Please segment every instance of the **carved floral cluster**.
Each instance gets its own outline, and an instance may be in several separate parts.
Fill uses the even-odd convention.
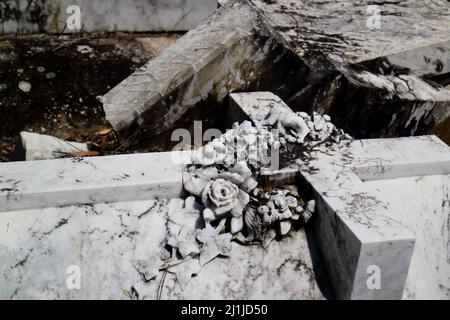
[[[185,200],[173,199],[181,202],[169,211],[169,236],[166,243],[173,251],[162,250],[162,257],[154,257],[147,261],[136,261],[135,266],[147,281],[153,278],[163,269],[176,274],[178,282],[183,285],[189,281],[192,275],[200,272],[202,266],[219,255],[228,256],[232,248],[232,240],[245,244],[257,241],[266,246],[278,235],[282,237],[289,233],[293,224],[302,225],[308,221],[315,209],[315,202],[311,201],[306,204],[298,200],[298,193],[282,188],[266,191],[258,187],[256,177],[260,169],[270,162],[269,150],[278,150],[287,143],[311,144],[331,139],[332,143],[351,138],[333,126],[328,116],[314,113],[313,119],[304,113],[294,113],[290,109],[275,107],[264,120],[253,125],[248,121],[235,125],[227,133],[209,143],[194,154],[193,164],[186,167],[183,172],[183,187],[190,196]],[[279,138],[268,130],[278,128]]]

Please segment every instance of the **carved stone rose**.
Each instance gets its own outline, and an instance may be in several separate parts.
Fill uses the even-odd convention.
[[[219,179],[209,181],[202,193],[202,201],[206,208],[203,212],[203,217],[207,223],[209,222],[226,217],[229,212],[232,217],[231,222],[231,232],[234,234],[243,229],[243,211],[249,201],[249,197],[248,194],[239,189],[238,186],[231,182],[219,178]]]
[[[212,210],[216,217],[217,218],[232,210],[236,206],[238,201],[239,188],[234,184],[230,182],[223,179],[218,179],[209,181],[202,193],[202,201],[205,206],[211,210]]]

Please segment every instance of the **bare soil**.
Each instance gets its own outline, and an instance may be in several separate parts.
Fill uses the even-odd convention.
[[[180,35],[138,35],[116,34],[90,34],[92,35],[54,36],[43,35],[23,37],[9,37],[5,36],[0,38],[0,161],[7,161],[14,147],[18,135],[22,130],[52,135],[64,139],[82,142],[93,141],[97,132],[109,128],[99,98],[122,81],[138,68],[157,55],[166,47],[177,39]]]

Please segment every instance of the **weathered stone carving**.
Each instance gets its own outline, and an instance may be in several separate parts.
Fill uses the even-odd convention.
[[[232,247],[232,240],[242,244],[261,243],[265,248],[277,237],[283,237],[291,231],[293,225],[302,226],[310,219],[314,211],[315,203],[312,199],[307,205],[299,196],[296,185],[283,188],[258,187],[257,176],[262,168],[266,168],[270,161],[268,154],[270,148],[276,151],[287,143],[302,144],[309,147],[326,140],[332,143],[347,137],[330,122],[330,118],[315,113],[313,118],[303,113],[295,113],[288,109],[277,109],[275,106],[265,119],[254,124],[249,121],[234,125],[227,133],[209,143],[193,155],[194,164],[187,166],[183,173],[183,187],[190,196],[185,200],[174,200],[169,209],[168,237],[161,247],[162,256],[148,261],[139,261],[134,264],[147,282],[156,276],[159,269],[176,274],[180,286],[187,284],[193,274],[200,272],[201,267],[218,256],[228,256]],[[279,135],[272,130],[279,130]]]

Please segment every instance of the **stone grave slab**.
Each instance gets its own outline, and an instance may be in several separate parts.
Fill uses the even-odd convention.
[[[229,2],[203,23],[180,39],[177,43],[105,95],[103,101],[107,118],[118,133],[124,145],[134,143],[144,145],[151,141],[168,139],[166,130],[173,124],[201,117],[214,121],[223,109],[225,98],[229,92],[264,90],[276,91],[295,110],[309,111],[313,110],[328,113],[339,127],[360,138],[407,136],[427,133],[448,119],[450,95],[445,78],[448,62],[445,58],[450,39],[448,33],[448,2],[437,0],[427,6],[418,6],[411,0],[379,4],[382,29],[368,28],[367,22],[371,15],[367,10],[369,4],[364,1],[348,2],[322,1],[303,2],[275,1],[235,1]],[[411,69],[412,61],[416,61],[419,70]],[[151,120],[163,118],[163,123]]]
[[[2,206],[0,216],[0,253],[3,257],[1,297],[7,299],[136,299],[212,299],[323,299],[333,295],[322,266],[313,264],[320,258],[314,250],[310,251],[311,244],[304,230],[294,232],[281,241],[274,241],[267,249],[260,246],[243,246],[232,242],[231,257],[216,259],[205,265],[197,276],[191,279],[189,272],[196,272],[196,265],[184,265],[179,268],[172,267],[168,273],[158,271],[155,279],[148,280],[145,273],[136,266],[136,261],[145,261],[159,254],[161,243],[167,242],[169,237],[168,222],[173,224],[186,201],[179,199],[182,193],[182,168],[191,161],[192,152],[169,152],[162,153],[83,158],[61,159],[0,164]],[[73,270],[80,270],[80,288],[72,288],[69,283]]]
[[[183,200],[177,199],[182,193],[182,167],[192,159],[183,152],[185,163],[173,162],[174,153],[159,153],[77,159],[65,159],[1,164],[3,208],[0,215],[5,232],[0,248],[9,254],[10,269],[19,268],[11,273],[10,285],[3,290],[6,297],[27,297],[36,293],[32,288],[28,291],[13,285],[23,271],[33,253],[45,249],[49,255],[58,251],[54,258],[66,262],[73,258],[80,263],[79,257],[72,258],[73,251],[58,249],[55,238],[44,245],[30,238],[46,239],[50,235],[57,235],[69,225],[67,232],[81,248],[85,242],[93,245],[86,247],[87,251],[105,250],[105,259],[130,275],[133,265],[129,260],[150,258],[152,245],[145,247],[142,243],[165,232],[153,232],[140,225],[138,220],[150,216],[158,221],[148,222],[155,226],[163,225],[172,209],[164,210],[164,199],[172,197],[182,205]],[[401,298],[413,250],[415,236],[403,222],[364,181],[423,175],[449,174],[449,148],[434,137],[414,137],[400,139],[359,140],[343,143],[334,149],[318,148],[308,162],[289,168],[289,174],[295,174],[310,186],[316,197],[318,220],[315,225],[315,234],[337,298],[364,299],[382,298],[389,299]],[[106,287],[92,287],[92,297],[122,297],[124,292],[132,298],[184,297],[189,293],[191,297],[252,297],[324,298],[329,290],[318,284],[318,276],[312,263],[313,251],[309,248],[304,231],[298,231],[274,245],[273,255],[287,258],[276,260],[262,248],[246,247],[237,249],[234,243],[231,260],[215,259],[194,280],[184,283],[183,289],[176,289],[177,284],[169,280],[165,297],[153,282],[142,281],[142,275],[129,276],[133,283],[117,280],[111,290]],[[109,241],[101,237],[104,234],[121,239],[125,237],[130,243],[118,242],[125,251],[139,243],[138,249],[128,253],[124,261],[118,262],[116,253],[108,248],[100,249]],[[367,267],[373,265],[381,268],[381,290],[367,290]],[[268,263],[261,276],[256,270],[256,278],[249,278],[247,272],[267,259],[278,261],[273,264]],[[60,298],[77,296],[71,290],[48,288],[44,291]],[[280,103],[280,99],[264,92],[265,108],[270,109],[270,105]],[[304,269],[309,271],[287,275],[280,271],[287,263],[298,271]],[[45,273],[33,285],[38,288],[45,288],[49,275]],[[94,235],[100,228],[100,238],[84,239],[90,228]],[[228,276],[214,278],[216,264]],[[245,103],[245,93],[231,98],[234,102]],[[113,267],[100,270],[106,278],[110,278]],[[228,274],[233,277],[236,290],[230,291]],[[292,240],[296,250],[290,251],[283,242]],[[212,278],[217,280],[219,290],[207,285]],[[195,280],[204,290],[194,296]],[[255,96],[259,93],[250,93],[251,101],[259,103]],[[273,270],[284,277],[270,277]],[[176,279],[185,276],[179,272],[174,271]],[[245,279],[254,279],[255,286],[251,286]],[[252,287],[249,291],[241,292],[241,287]],[[43,264],[38,256],[34,266]],[[26,232],[14,232],[21,228],[28,228]],[[19,239],[23,239],[23,245],[15,246]],[[48,221],[41,216],[53,215]],[[252,255],[264,260],[253,261]],[[113,220],[120,220],[120,228]],[[278,288],[272,295],[271,288]],[[286,292],[279,294],[280,287]]]
[[[195,299],[325,299],[318,285],[304,230],[300,230],[282,241],[274,241],[267,250],[257,246],[242,246],[234,242],[230,257],[216,259],[205,265],[196,277],[181,286],[177,277],[183,277],[183,270],[178,269],[166,274],[162,271],[152,281],[145,281],[143,276],[135,267],[135,261],[146,260],[159,254],[160,245],[168,236],[167,232],[168,214],[173,202],[185,202],[179,199],[161,199],[155,200],[103,203],[4,212],[0,213],[0,252],[2,259],[0,266],[0,298],[7,299]],[[80,271],[80,288],[70,286],[71,276]],[[185,266],[187,272],[191,266]]]

